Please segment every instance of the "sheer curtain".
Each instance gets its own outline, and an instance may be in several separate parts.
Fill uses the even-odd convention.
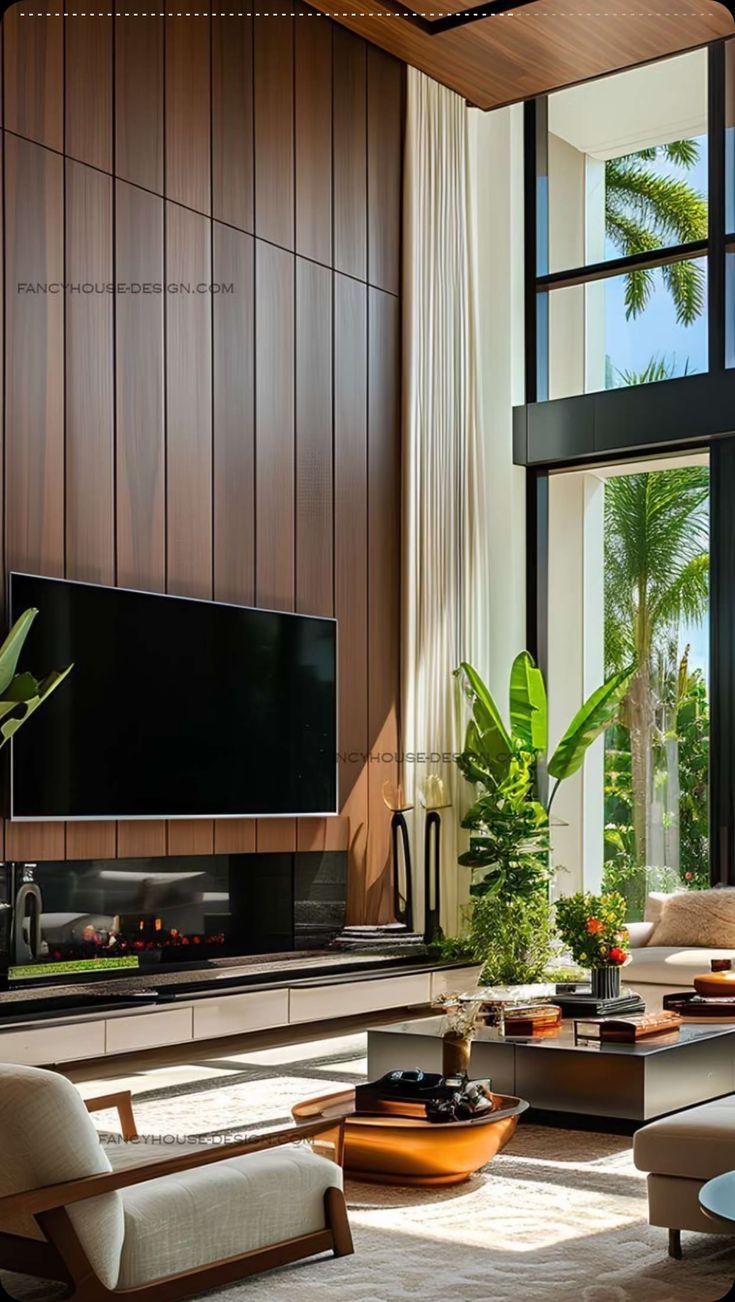
[[[463,658],[482,664],[485,653],[483,579],[486,556],[482,450],[478,418],[476,298],[472,248],[468,111],[462,99],[412,68],[408,69],[404,221],[403,687],[402,700],[403,774],[407,797],[416,803],[428,775],[441,777],[453,806],[442,814],[442,927],[447,934],[456,933],[467,890],[467,871],[456,866],[462,837],[459,821],[468,795],[451,757],[462,745],[464,711],[453,671]],[[418,807],[412,819],[417,930],[423,926],[423,813]]]

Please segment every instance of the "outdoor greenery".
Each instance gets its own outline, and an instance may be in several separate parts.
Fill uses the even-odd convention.
[[[608,673],[634,656],[638,666],[606,741],[605,780],[605,888],[624,890],[633,917],[642,909],[647,889],[670,890],[683,883],[699,888],[708,884],[707,796],[709,719],[706,684],[701,670],[690,670],[688,648],[681,654],[679,648],[682,625],[700,623],[706,615],[708,599],[708,470],[703,466],[612,477],[605,487],[605,659]]]
[[[688,171],[696,165],[701,154],[697,140],[681,140],[608,160],[605,166],[605,227],[607,236],[621,256],[654,251],[671,245],[707,239],[707,200],[682,177],[663,175],[649,165],[660,159]],[[660,274],[675,306],[677,322],[691,325],[702,313],[705,299],[705,282],[703,269],[695,261],[683,260],[656,269],[638,269],[627,273],[625,288],[626,317],[631,319],[643,312],[652,292],[656,275]]]

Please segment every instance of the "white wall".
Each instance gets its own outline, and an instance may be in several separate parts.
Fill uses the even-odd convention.
[[[590,471],[551,476],[549,508],[549,667],[548,672],[550,749],[555,746],[583,702],[604,680],[604,481]],[[582,769],[560,786],[552,808],[552,858],[558,869],[556,891],[565,895],[581,889],[598,890],[602,879],[604,820],[604,743],[601,737],[589,750]]]

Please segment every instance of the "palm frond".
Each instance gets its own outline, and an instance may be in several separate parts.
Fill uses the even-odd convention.
[[[689,326],[702,314],[705,298],[705,274],[703,268],[694,261],[682,261],[663,266],[661,272],[664,283],[670,291],[675,306],[677,323]]]

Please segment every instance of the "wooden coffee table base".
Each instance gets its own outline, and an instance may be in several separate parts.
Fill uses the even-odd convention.
[[[529,1106],[525,1101],[509,1096],[493,1095],[496,1107],[493,1112],[476,1120],[435,1124],[421,1120],[387,1116],[354,1116],[354,1088],[300,1103],[292,1109],[293,1118],[298,1121],[345,1117],[345,1148],[344,1167],[346,1176],[360,1181],[409,1186],[435,1186],[461,1183],[486,1164],[507,1145],[515,1132],[520,1114]]]

